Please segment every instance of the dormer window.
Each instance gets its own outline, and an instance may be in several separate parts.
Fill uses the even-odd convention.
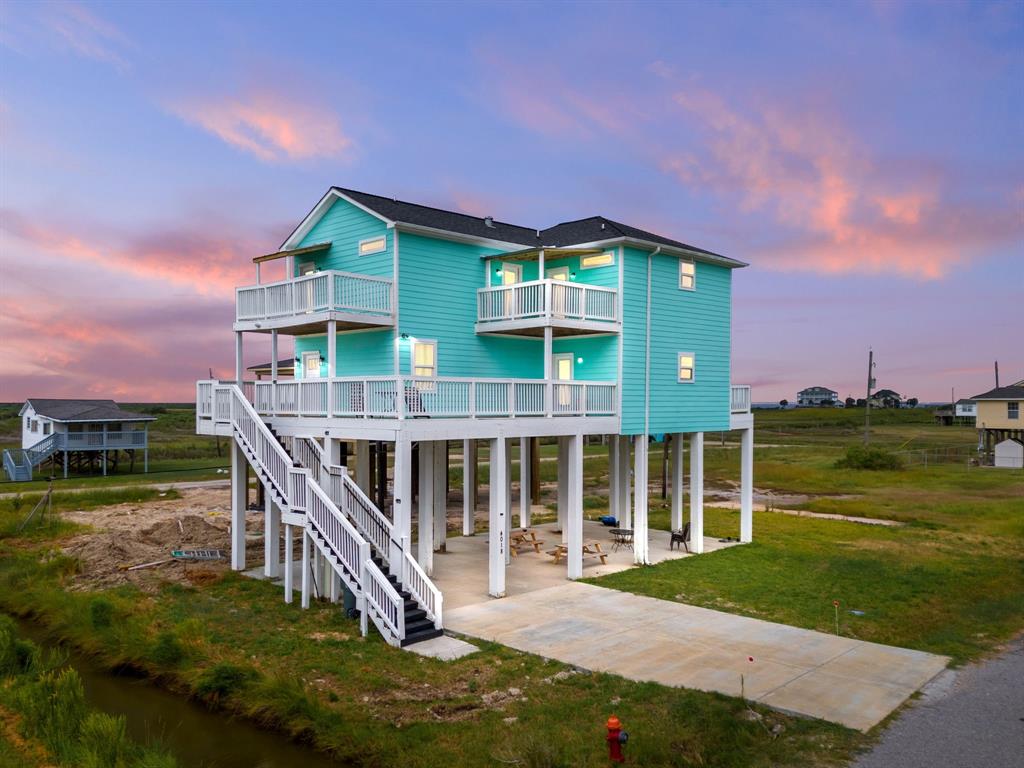
[[[696,275],[695,270],[695,263],[691,260],[681,259],[679,263],[679,288],[683,290],[695,290]]]
[[[614,265],[615,261],[615,253],[610,251],[605,253],[583,256],[581,259],[581,269],[588,269]]]
[[[381,252],[386,249],[386,237],[382,237],[384,236],[363,240],[359,242],[358,251],[359,256],[363,256]]]

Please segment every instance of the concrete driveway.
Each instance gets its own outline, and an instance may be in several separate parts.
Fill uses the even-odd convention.
[[[516,596],[467,605],[445,613],[446,628],[591,670],[617,674],[630,679],[740,696],[740,675],[744,676],[746,697],[781,710],[812,716],[866,732],[946,667],[948,657],[860,641],[575,582],[570,582]]]

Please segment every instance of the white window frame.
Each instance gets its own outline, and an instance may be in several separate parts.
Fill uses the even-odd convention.
[[[39,423],[38,419],[33,419],[31,423],[31,433],[39,433]]]
[[[1007,420],[1019,420],[1020,416],[1020,402],[1007,402]],[[1012,415],[1010,414],[1012,409]]]
[[[694,383],[695,379],[696,365],[696,355],[692,352],[677,352],[677,364],[676,368],[677,374],[677,382],[687,384]],[[681,373],[682,367],[682,359],[684,356],[690,358],[691,363],[689,367],[690,373],[690,378],[686,379],[682,378]]]
[[[43,422],[43,435],[47,435],[51,434],[52,429],[51,428],[51,422]]]
[[[693,259],[683,258],[679,258],[679,265],[678,284],[680,290],[696,291],[696,263]],[[684,264],[692,265],[693,269],[692,275],[684,273]],[[690,278],[691,286],[684,285],[684,278]]]
[[[386,251],[387,247],[387,239],[386,235],[363,239],[359,241],[357,249],[357,255],[360,257],[376,254]],[[376,242],[376,241],[380,241],[380,247],[375,248],[372,250],[364,250],[365,245]]]
[[[410,345],[410,374],[414,377],[436,378],[438,375],[438,342],[434,339],[414,339]],[[421,374],[417,374],[417,367],[424,368],[428,366],[418,366],[416,360],[416,349],[418,345],[432,346],[434,351],[433,356],[433,373],[429,375]]]
[[[616,263],[616,256],[615,251],[606,251],[599,254],[592,254],[581,256],[580,261],[580,269],[583,270],[614,266]],[[605,258],[610,257],[609,261],[598,264],[586,265],[587,259],[600,258]]]
[[[303,380],[317,378],[321,378],[322,363],[321,359],[322,355],[318,350],[311,350],[309,351],[304,351],[301,356],[302,376]],[[317,368],[317,373],[315,377],[308,374],[308,370],[307,359],[314,355],[316,356]]]

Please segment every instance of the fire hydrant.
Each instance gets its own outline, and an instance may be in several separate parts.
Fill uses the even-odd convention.
[[[625,760],[622,749],[628,738],[628,734],[621,730],[621,724],[618,718],[614,715],[609,717],[606,725],[607,729],[607,734],[606,738],[608,745],[610,761],[614,763],[624,763]]]

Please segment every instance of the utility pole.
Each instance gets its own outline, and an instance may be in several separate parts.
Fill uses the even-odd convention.
[[[873,350],[869,348],[869,360],[867,386],[865,414],[865,423],[864,444],[868,446],[870,439],[870,409],[871,391],[875,384],[875,380],[873,377]]]
[[[994,365],[995,371],[995,387],[999,389],[999,376],[998,361],[995,361]]]

